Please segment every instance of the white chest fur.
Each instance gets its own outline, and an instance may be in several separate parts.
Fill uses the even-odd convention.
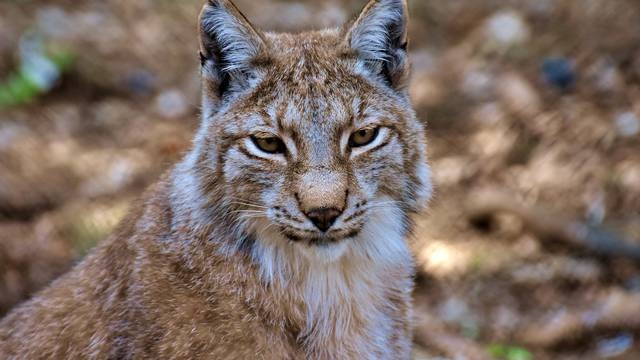
[[[378,209],[372,214],[358,237],[325,247],[310,246],[289,242],[276,232],[267,230],[258,232],[261,236],[253,250],[253,258],[259,266],[263,281],[276,284],[291,300],[304,304],[303,315],[306,321],[301,337],[313,358],[390,358],[389,339],[393,331],[390,313],[394,306],[388,299],[389,293],[410,290],[411,258],[402,230],[402,218],[399,210],[390,207]]]

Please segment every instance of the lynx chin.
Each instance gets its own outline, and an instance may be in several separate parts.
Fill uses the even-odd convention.
[[[406,238],[411,229],[411,215],[421,210],[431,195],[430,172],[426,162],[424,130],[411,107],[406,89],[408,76],[406,0],[372,0],[354,20],[340,28],[294,34],[279,34],[257,31],[229,0],[208,0],[200,14],[199,31],[203,89],[201,126],[186,157],[149,189],[113,235],[98,246],[70,272],[14,310],[0,322],[0,357],[4,359],[409,359],[411,347],[411,297],[414,269]]]

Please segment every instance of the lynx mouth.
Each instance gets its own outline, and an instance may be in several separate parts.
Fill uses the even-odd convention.
[[[346,232],[342,231],[335,234],[318,235],[302,236],[285,231],[283,233],[287,239],[294,243],[300,243],[305,244],[309,246],[324,247],[328,247],[348,240],[353,238],[359,235],[360,230],[356,229],[351,231]]]

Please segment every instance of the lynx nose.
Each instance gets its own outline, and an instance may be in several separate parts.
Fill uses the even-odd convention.
[[[325,232],[332,226],[336,219],[341,213],[341,211],[337,209],[333,208],[318,208],[310,211],[305,214],[313,223],[317,228],[323,232]]]

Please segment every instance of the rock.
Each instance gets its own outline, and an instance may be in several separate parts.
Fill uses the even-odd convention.
[[[530,30],[528,25],[521,15],[517,12],[510,10],[498,12],[491,16],[487,21],[485,30],[489,41],[503,48],[506,48],[521,44],[527,41],[530,37]]]
[[[183,93],[179,90],[175,89],[171,89],[163,92],[156,98],[155,104],[156,112],[163,117],[170,119],[182,117],[188,113],[189,107],[187,100]]]
[[[562,57],[552,57],[544,60],[541,66],[541,70],[543,78],[547,83],[561,90],[565,91],[570,89],[575,85],[577,77],[574,64],[566,58]]]
[[[48,92],[57,84],[59,79],[60,79],[61,73],[56,64],[46,57],[34,54],[34,55],[24,60],[21,70],[22,74],[26,77],[42,92]]]
[[[598,355],[602,358],[610,358],[619,356],[623,354],[629,350],[633,346],[634,342],[634,337],[632,333],[624,332],[612,338],[609,338],[598,341],[597,346],[597,351]]]
[[[629,111],[618,114],[615,118],[615,123],[617,134],[621,137],[632,137],[637,135],[640,131],[640,118],[633,112]]]

